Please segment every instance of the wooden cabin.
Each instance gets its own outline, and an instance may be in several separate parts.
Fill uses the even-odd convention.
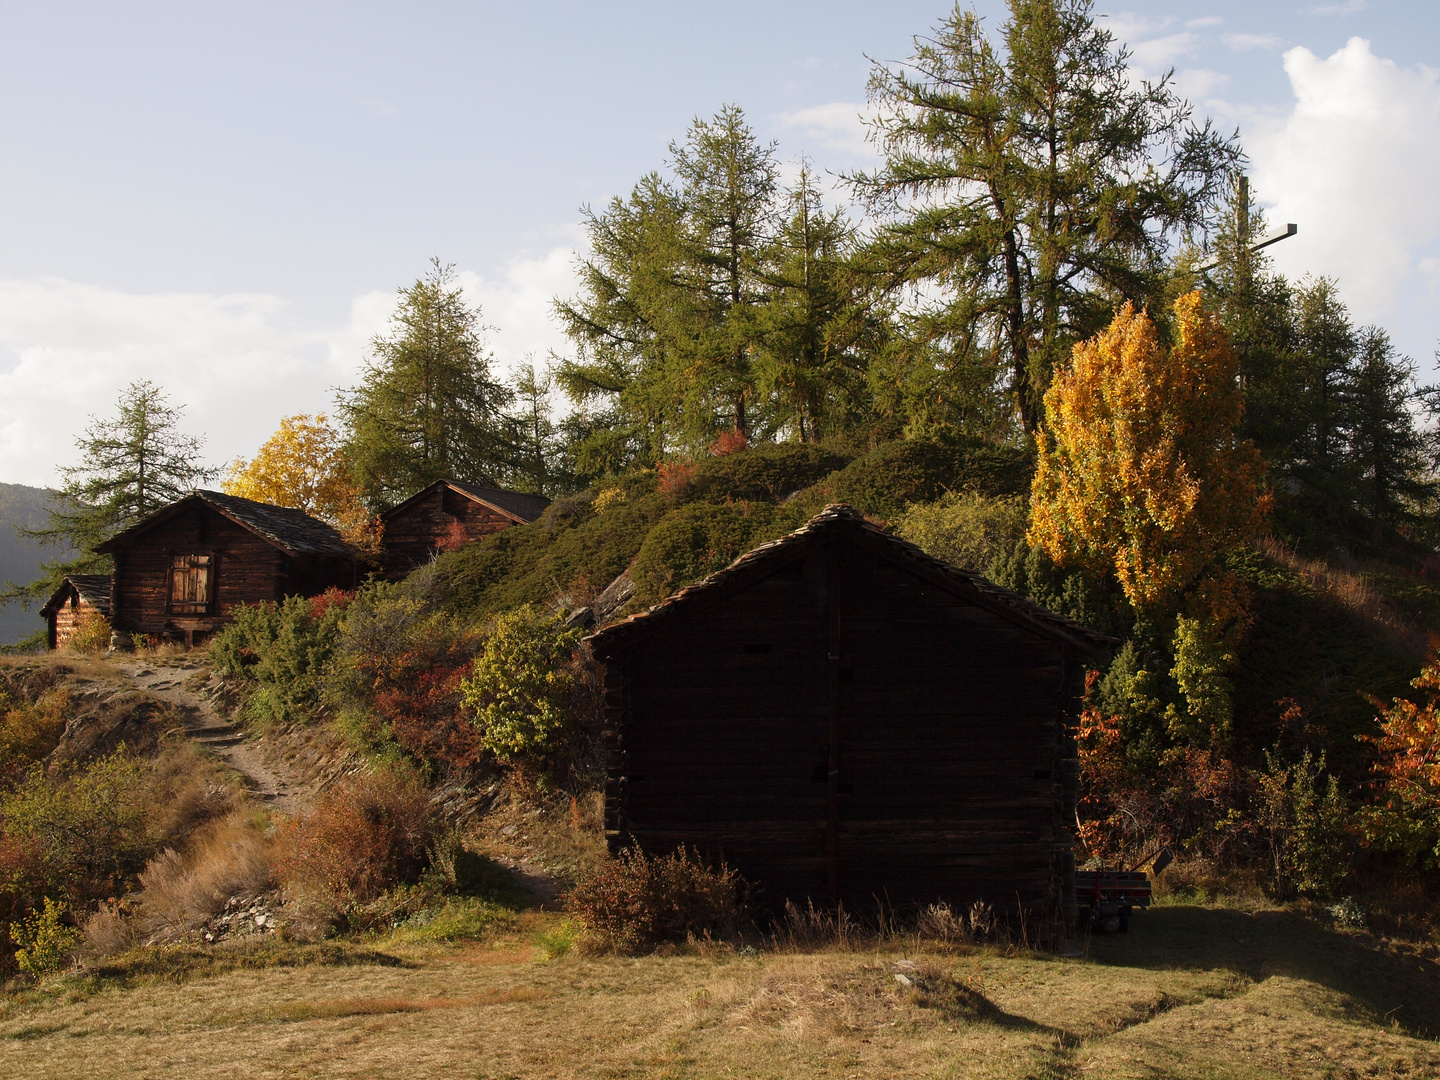
[[[517,524],[530,524],[541,515],[551,501],[541,496],[496,489],[452,480],[439,480],[382,515],[385,576],[401,577],[430,560],[437,552],[457,549],[474,540]]]
[[[191,642],[227,624],[236,605],[320,594],[330,587],[353,588],[356,583],[355,553],[334,528],[299,511],[202,489],[159,510],[98,546],[95,551],[112,556],[115,566],[111,596],[111,623],[116,632],[148,634]]]
[[[586,639],[605,666],[607,755],[606,828],[612,851],[633,844],[655,854],[688,844],[739,869],[774,910],[788,899],[872,909],[878,897],[898,907],[943,901],[961,910],[981,899],[1000,911],[1025,911],[1030,932],[1056,942],[1075,918],[1073,823],[1078,767],[1073,735],[1085,673],[1115,642],[881,531],[848,506],[832,505],[795,532],[740,557],[730,567]]]
[[[110,616],[111,578],[110,574],[73,574],[66,577],[41,610],[40,615],[48,624],[48,646],[51,650],[62,648],[80,631],[96,620],[108,620]]]

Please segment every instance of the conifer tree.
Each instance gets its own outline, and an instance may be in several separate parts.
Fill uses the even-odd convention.
[[[1356,366],[1350,387],[1350,462],[1356,478],[1356,499],[1360,510],[1379,528],[1399,529],[1415,521],[1436,493],[1437,485],[1429,471],[1424,437],[1418,428],[1413,405],[1420,397],[1414,382],[1414,361],[1397,353],[1386,332],[1370,326],[1361,332]]]
[[[499,483],[508,455],[503,409],[509,401],[508,389],[491,378],[479,310],[467,305],[452,268],[433,258],[430,272],[400,291],[390,336],[375,336],[360,386],[340,394],[338,404],[347,429],[346,452],[362,495],[376,508],[394,505],[429,483],[445,478],[488,484]]]
[[[46,545],[61,546],[75,553],[43,564],[39,578],[25,586],[7,582],[0,594],[0,604],[12,600],[32,601],[50,595],[66,574],[108,572],[111,560],[94,552],[95,546],[165,505],[187,495],[198,486],[214,479],[219,471],[201,464],[203,439],[183,434],[179,428],[182,407],[172,407],[162,389],[147,379],[131,383],[120,395],[114,417],[94,418],[75,443],[81,452],[80,464],[59,469],[63,481],[46,527],[21,533]]]
[[[986,33],[978,16],[957,7],[929,39],[916,39],[914,56],[902,67],[875,66],[869,97],[880,109],[872,134],[887,158],[881,170],[852,177],[856,188],[873,210],[889,217],[872,250],[873,272],[896,285],[927,285],[936,299],[921,305],[913,327],[917,344],[984,361],[956,363],[954,369],[1005,379],[1025,426],[1036,427],[1051,371],[1073,344],[1103,327],[1117,299],[1143,302],[1158,296],[1166,247],[1176,236],[1204,228],[1223,193],[1223,181],[1241,154],[1235,141],[1191,121],[1191,112],[1166,79],[1136,84],[1130,77],[1127,54],[1093,18],[1091,0],[1010,0],[1001,49]]]
[[[555,423],[550,400],[554,382],[550,371],[536,371],[533,361],[528,359],[516,368],[511,384],[513,406],[510,417],[514,450],[509,483],[518,490],[549,496],[557,495],[568,485],[569,471],[566,467],[564,437],[560,426]]]
[[[579,265],[581,289],[576,299],[556,301],[555,311],[578,353],[556,369],[560,385],[576,403],[612,414],[616,426],[608,431],[591,429],[591,440],[577,450],[582,470],[594,471],[603,464],[654,461],[676,447],[703,447],[721,430],[733,428],[749,436],[757,404],[752,358],[758,332],[756,317],[764,288],[759,273],[763,250],[771,234],[776,175],[773,145],[760,145],[737,106],[726,106],[711,121],[695,120],[684,142],[670,145],[673,183],[654,172],[641,179],[627,200],[614,199],[602,214],[584,209],[592,254]]]
[[[757,393],[772,426],[810,442],[842,429],[867,411],[867,361],[882,348],[886,335],[886,312],[866,303],[861,284],[848,261],[856,246],[856,232],[841,208],[826,211],[809,162],[802,162],[796,183],[786,194],[780,222],[763,256],[764,302],[757,314],[758,343],[754,362]]]

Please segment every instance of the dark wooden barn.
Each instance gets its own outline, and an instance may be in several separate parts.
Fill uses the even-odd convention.
[[[439,480],[382,515],[383,528],[384,568],[386,576],[400,577],[428,561],[439,551],[454,550],[474,540],[517,524],[529,524],[541,515],[551,501],[542,496],[489,488],[453,480]]]
[[[270,505],[203,489],[160,509],[95,549],[112,556],[115,566],[111,599],[112,628],[123,633],[142,633],[191,642],[228,622],[236,605],[279,600],[290,595],[313,596],[333,586],[349,589],[356,585],[355,553],[334,528],[295,509]]]
[[[76,634],[96,619],[108,620],[110,616],[111,578],[110,574],[73,574],[66,577],[41,610],[40,616],[47,621],[49,649],[63,648]]]
[[[1053,941],[1074,918],[1073,826],[1078,768],[1072,734],[1086,667],[1114,643],[972,573],[948,565],[870,524],[849,507],[836,504],[797,531],[742,556],[728,568],[587,639],[605,666],[607,755],[606,828],[612,849],[634,844],[657,854],[683,844],[725,859],[759,887],[772,908],[788,898],[872,908],[879,896],[898,906],[944,901],[965,908],[976,900],[1027,914],[1033,932]]]

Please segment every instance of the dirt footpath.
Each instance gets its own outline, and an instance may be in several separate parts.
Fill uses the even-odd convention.
[[[135,660],[116,663],[116,668],[138,689],[179,709],[184,717],[186,733],[243,776],[253,795],[270,807],[293,816],[308,806],[308,793],[290,769],[266,754],[236,726],[218,714],[206,696],[184,685],[196,669],[164,666]]]

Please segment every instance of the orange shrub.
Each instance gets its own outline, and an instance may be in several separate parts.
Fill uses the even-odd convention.
[[[576,916],[602,947],[628,952],[644,950],[665,942],[683,942],[689,937],[733,935],[745,915],[747,888],[742,877],[723,863],[712,869],[695,854],[682,847],[666,857],[650,858],[638,849],[626,850],[583,875],[566,898],[567,909]]]
[[[709,447],[709,453],[715,457],[724,456],[742,451],[749,448],[748,440],[744,433],[737,429],[731,429],[721,433]]]
[[[427,848],[433,837],[435,822],[426,789],[414,775],[398,768],[346,779],[323,794],[312,812],[292,822],[280,839],[277,871],[286,884],[318,887],[339,903],[371,900],[395,885],[416,882],[428,863]]]

